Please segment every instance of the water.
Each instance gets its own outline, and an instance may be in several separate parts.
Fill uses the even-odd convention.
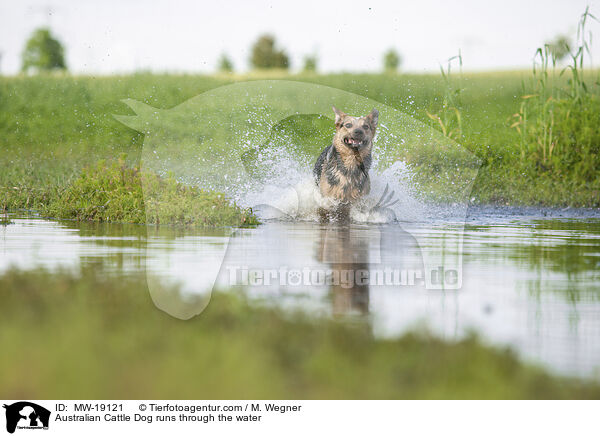
[[[255,303],[277,306],[283,310],[301,309],[310,314],[332,316],[343,320],[367,316],[375,334],[382,337],[396,336],[416,327],[424,327],[447,340],[459,339],[471,331],[477,332],[487,344],[512,346],[526,360],[544,365],[554,372],[582,377],[600,377],[600,217],[593,211],[568,210],[470,208],[466,226],[447,218],[414,223],[327,225],[301,221],[269,221],[256,229],[237,230],[232,234],[228,228],[205,231],[160,228],[159,230],[136,225],[81,224],[75,222],[55,222],[33,217],[12,217],[13,224],[0,227],[0,273],[12,266],[28,269],[41,266],[51,269],[71,268],[76,271],[81,265],[99,264],[107,274],[118,276],[148,272],[149,296],[164,311],[178,311],[186,319],[200,312],[209,303],[207,299],[198,306],[195,295],[209,295],[215,279],[217,288],[244,288]],[[177,305],[153,295],[153,282],[179,284],[183,293]],[[446,266],[446,271],[442,274],[449,282],[439,287],[439,276],[428,285],[420,277],[436,270],[436,265]],[[444,276],[452,268],[457,268],[462,281],[458,290],[454,273]]]

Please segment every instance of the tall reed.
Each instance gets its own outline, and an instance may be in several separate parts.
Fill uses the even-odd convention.
[[[439,125],[444,136],[453,139],[457,139],[462,137],[462,120],[460,108],[461,104],[461,94],[463,90],[461,86],[462,82],[462,69],[463,61],[460,49],[457,55],[452,57],[447,60],[446,71],[441,64],[440,69],[444,83],[444,93],[442,103],[442,109],[437,113],[433,113],[426,111],[428,117],[433,120]],[[457,61],[459,66],[459,72],[457,81],[451,73],[453,61]]]
[[[556,57],[548,43],[536,50],[533,66],[533,86],[529,87],[523,82],[523,95],[519,111],[512,116],[511,127],[517,129],[520,135],[521,161],[527,164],[533,163],[536,170],[558,176],[575,175],[579,181],[592,181],[597,178],[600,167],[600,91],[598,79],[589,86],[585,76],[594,72],[584,69],[584,63],[590,55],[591,32],[586,32],[586,24],[590,19],[598,21],[589,11],[588,6],[578,22],[576,47],[572,50],[569,46],[570,63],[558,72]],[[531,87],[534,92],[526,92]]]

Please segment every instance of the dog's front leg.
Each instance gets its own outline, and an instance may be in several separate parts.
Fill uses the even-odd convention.
[[[350,208],[351,210],[350,204],[342,204],[337,208],[336,212],[336,216],[337,220],[341,223],[346,223],[350,222]]]
[[[320,223],[324,223],[329,222],[330,216],[330,214],[328,210],[324,208],[319,207],[317,211]]]

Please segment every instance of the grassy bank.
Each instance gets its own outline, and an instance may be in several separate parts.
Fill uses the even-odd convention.
[[[96,165],[84,168],[79,176],[70,181],[63,186],[50,184],[38,189],[30,189],[26,186],[20,188],[7,186],[0,190],[0,194],[5,200],[4,209],[34,208],[44,216],[82,221],[117,222],[144,224],[160,224],[186,226],[250,226],[258,224],[258,220],[251,210],[243,210],[227,199],[225,195],[181,184],[171,177],[162,177],[149,172],[143,172],[136,166],[129,167],[122,158],[115,161],[100,161]]]
[[[450,83],[437,75],[390,75],[346,74],[284,76],[277,77],[328,85],[374,99],[403,111],[441,131],[439,119],[453,107],[460,112],[460,130],[447,119],[448,129],[455,139],[480,158],[483,163],[474,185],[472,198],[481,203],[598,207],[600,199],[600,173],[589,156],[595,156],[600,134],[595,126],[600,125],[600,108],[595,97],[581,104],[583,112],[575,118],[573,108],[559,102],[551,108],[555,113],[554,136],[564,141],[566,149],[548,164],[537,144],[538,132],[534,129],[524,134],[516,128],[514,115],[522,112],[523,96],[536,90],[534,78],[528,71],[461,75],[460,80]],[[125,98],[136,99],[158,108],[169,108],[212,88],[239,80],[265,78],[261,76],[178,76],[142,74],[99,78],[62,76],[0,77],[0,202],[7,208],[39,208],[48,204],[49,198],[67,188],[81,173],[82,167],[95,165],[98,160],[113,159],[126,152],[129,166],[137,165],[140,155],[144,136],[113,119],[113,114],[132,114],[120,101]],[[449,106],[447,98],[449,88],[460,89],[460,97]],[[560,76],[556,86],[568,89],[567,76]],[[528,114],[530,121],[543,115],[531,109]],[[596,77],[596,72],[588,72],[591,78]],[[589,164],[582,168],[580,162]]]
[[[78,274],[10,271],[0,277],[0,297],[3,301],[0,322],[0,344],[4,358],[0,360],[0,396],[7,398],[88,398],[92,399],[177,398],[314,398],[600,398],[600,386],[551,376],[539,369],[520,363],[510,351],[487,348],[473,338],[450,344],[423,334],[408,334],[396,340],[374,339],[367,323],[309,319],[300,315],[283,315],[276,310],[251,307],[242,294],[215,294],[205,312],[190,321],[179,321],[161,312],[153,306],[143,277],[112,279],[92,269],[85,269]]]

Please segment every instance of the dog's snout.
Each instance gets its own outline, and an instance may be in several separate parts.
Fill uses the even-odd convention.
[[[354,133],[354,136],[362,138],[364,135],[364,131],[361,129],[355,129],[353,133]]]

